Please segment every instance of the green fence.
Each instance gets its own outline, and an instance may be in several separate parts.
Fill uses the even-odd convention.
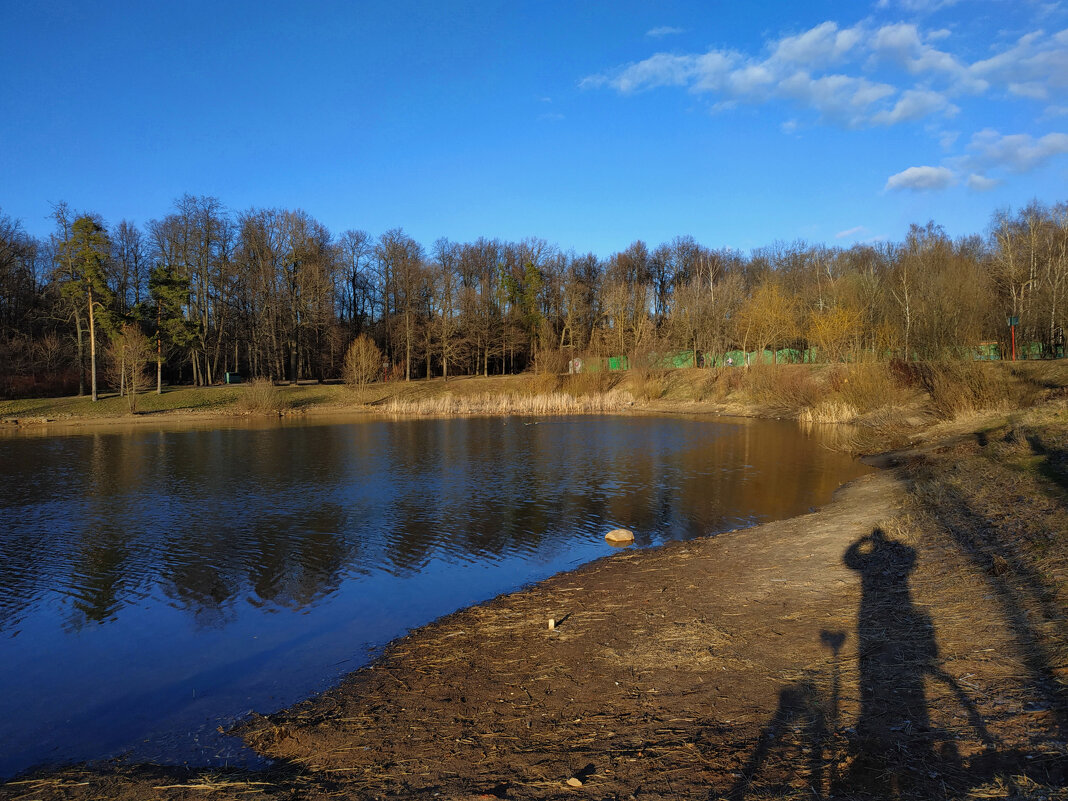
[[[785,348],[777,350],[747,351],[737,349],[720,353],[700,352],[695,355],[693,351],[676,351],[664,354],[645,354],[636,361],[638,366],[643,365],[658,369],[705,367],[721,367],[766,364],[808,364],[824,362],[818,348],[812,347],[807,349]],[[613,372],[629,370],[633,366],[628,356],[621,355],[604,358],[596,357],[581,358],[577,371],[594,372],[609,371]],[[963,347],[956,354],[957,358],[991,361],[1012,358],[1007,351],[1003,354],[998,342],[983,342],[975,346]],[[1040,342],[1017,343],[1016,359],[1023,360],[1050,358]],[[1063,358],[1065,354],[1063,348],[1059,348],[1054,358]],[[852,356],[848,354],[843,357],[846,362],[852,361]],[[882,354],[886,358],[890,358],[892,353]]]

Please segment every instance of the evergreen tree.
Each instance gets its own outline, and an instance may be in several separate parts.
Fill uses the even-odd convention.
[[[165,352],[175,348],[188,348],[196,338],[195,325],[186,318],[183,308],[188,304],[190,290],[189,281],[174,265],[159,263],[150,273],[149,290],[153,308],[149,312],[155,318],[155,333],[153,338],[156,352],[156,393],[162,394],[162,367]]]
[[[100,222],[88,215],[82,215],[75,220],[70,229],[69,236],[58,245],[71,268],[62,290],[66,297],[87,311],[90,339],[91,393],[94,403],[98,398],[97,380],[96,335],[98,326],[107,331],[111,326],[109,311],[113,295],[108,287],[106,272],[111,245],[105,229]]]

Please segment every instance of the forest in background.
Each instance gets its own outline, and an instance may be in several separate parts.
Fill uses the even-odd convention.
[[[45,239],[26,235],[19,221],[0,213],[0,398],[86,393],[98,380],[114,388],[131,379],[125,365],[148,360],[166,383],[218,384],[227,372],[286,381],[339,379],[352,341],[371,339],[384,356],[380,378],[394,379],[535,371],[564,372],[571,358],[626,356],[629,365],[657,365],[669,353],[691,353],[694,363],[732,350],[809,352],[821,360],[974,358],[981,343],[998,343],[1002,354],[1010,353],[1008,318],[1017,318],[1017,348],[1031,356],[1063,356],[1068,277],[1068,203],[996,212],[987,232],[951,240],[935,222],[911,226],[903,242],[860,243],[849,248],[779,242],[749,252],[709,248],[684,235],[653,248],[639,240],[606,259],[564,250],[535,237],[513,242],[482,238],[465,244],[440,238],[428,249],[398,228],[374,237],[361,229],[334,234],[303,210],[254,209],[234,214],[216,198],[185,195],[166,216],[139,226],[126,220],[110,226],[97,215],[55,205],[53,232]]]

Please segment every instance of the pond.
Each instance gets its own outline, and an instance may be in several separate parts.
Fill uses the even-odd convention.
[[[255,765],[255,755],[216,731],[254,710],[266,714],[322,690],[371,659],[389,640],[445,614],[611,553],[602,536],[615,526],[634,529],[638,548],[800,514],[827,501],[835,487],[869,469],[824,446],[822,433],[786,421],[628,416],[624,417],[510,418],[270,424],[240,422],[218,429],[135,428],[66,436],[0,437],[0,770],[5,778],[34,765],[116,756],[169,763]]]

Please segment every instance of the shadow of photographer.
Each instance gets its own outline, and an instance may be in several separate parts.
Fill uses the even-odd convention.
[[[777,710],[763,730],[747,762],[727,797],[741,800],[754,790],[778,792],[803,785],[814,797],[934,798],[965,789],[991,774],[998,763],[995,742],[974,702],[941,666],[934,627],[929,616],[913,602],[909,578],[917,563],[916,550],[876,529],[851,544],[842,557],[846,566],[860,574],[862,595],[857,620],[859,714],[854,727],[843,727],[838,715],[841,704],[841,668],[838,655],[848,636],[842,631],[820,631],[821,643],[832,651],[830,682],[816,669],[780,691]],[[958,751],[956,734],[932,727],[926,690],[929,679],[946,686],[982,744],[983,753],[964,761]]]
[[[860,712],[851,746],[852,760],[842,789],[865,790],[881,795],[927,794],[960,776],[963,768],[954,739],[932,729],[925,688],[928,677],[942,683],[951,691],[988,752],[996,745],[973,701],[941,666],[934,627],[928,615],[916,607],[912,599],[909,577],[916,564],[916,551],[908,545],[889,538],[878,528],[852,544],[842,557],[846,566],[860,574],[862,594],[857,623]]]

